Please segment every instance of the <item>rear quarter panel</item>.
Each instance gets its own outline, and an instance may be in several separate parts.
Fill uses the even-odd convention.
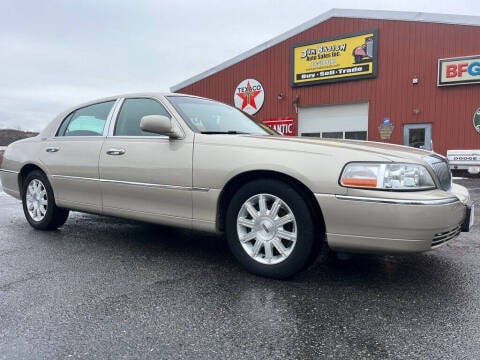
[[[39,159],[39,153],[43,143],[38,136],[33,138],[21,140],[13,143],[8,146],[3,155],[2,168],[1,176],[2,186],[5,192],[17,198],[20,198],[20,191],[19,174],[23,167],[28,164],[35,165],[44,171],[48,177],[49,172],[46,166]]]

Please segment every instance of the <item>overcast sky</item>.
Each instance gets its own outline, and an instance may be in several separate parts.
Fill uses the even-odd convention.
[[[13,128],[39,131],[56,115],[71,106],[100,97],[138,91],[168,91],[170,87],[277,36],[333,8],[389,10],[475,15],[480,16],[480,8],[475,0],[409,0],[397,1],[307,0],[279,1],[267,0],[205,1],[183,0],[179,1],[153,0],[120,1],[100,0],[61,1],[53,0],[0,0],[0,128]]]

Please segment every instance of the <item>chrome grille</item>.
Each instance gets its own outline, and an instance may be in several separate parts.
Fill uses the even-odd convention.
[[[434,247],[444,243],[451,240],[455,238],[459,235],[461,231],[461,227],[457,225],[457,227],[445,232],[435,234],[435,235],[432,241],[432,247]]]
[[[447,161],[442,158],[438,156],[431,155],[424,158],[429,164],[433,170],[437,177],[440,184],[440,188],[444,190],[449,190],[451,186],[451,172]]]

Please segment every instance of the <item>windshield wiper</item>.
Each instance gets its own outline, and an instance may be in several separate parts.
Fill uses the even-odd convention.
[[[205,134],[248,134],[250,133],[244,132],[233,130],[229,130],[227,131],[203,131],[200,133]]]

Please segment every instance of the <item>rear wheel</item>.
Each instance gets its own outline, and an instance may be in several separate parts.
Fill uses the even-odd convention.
[[[240,188],[233,197],[227,210],[226,219],[226,236],[230,249],[239,262],[252,273],[273,278],[288,278],[305,268],[311,262],[312,254],[317,250],[312,213],[301,195],[290,186],[277,180],[261,179],[249,183]]]
[[[41,172],[36,170],[29,173],[26,177],[23,184],[22,199],[24,213],[27,220],[31,226],[37,229],[42,230],[56,229],[64,224],[68,218],[69,212],[67,209],[60,208],[56,206],[53,191],[47,177]]]

